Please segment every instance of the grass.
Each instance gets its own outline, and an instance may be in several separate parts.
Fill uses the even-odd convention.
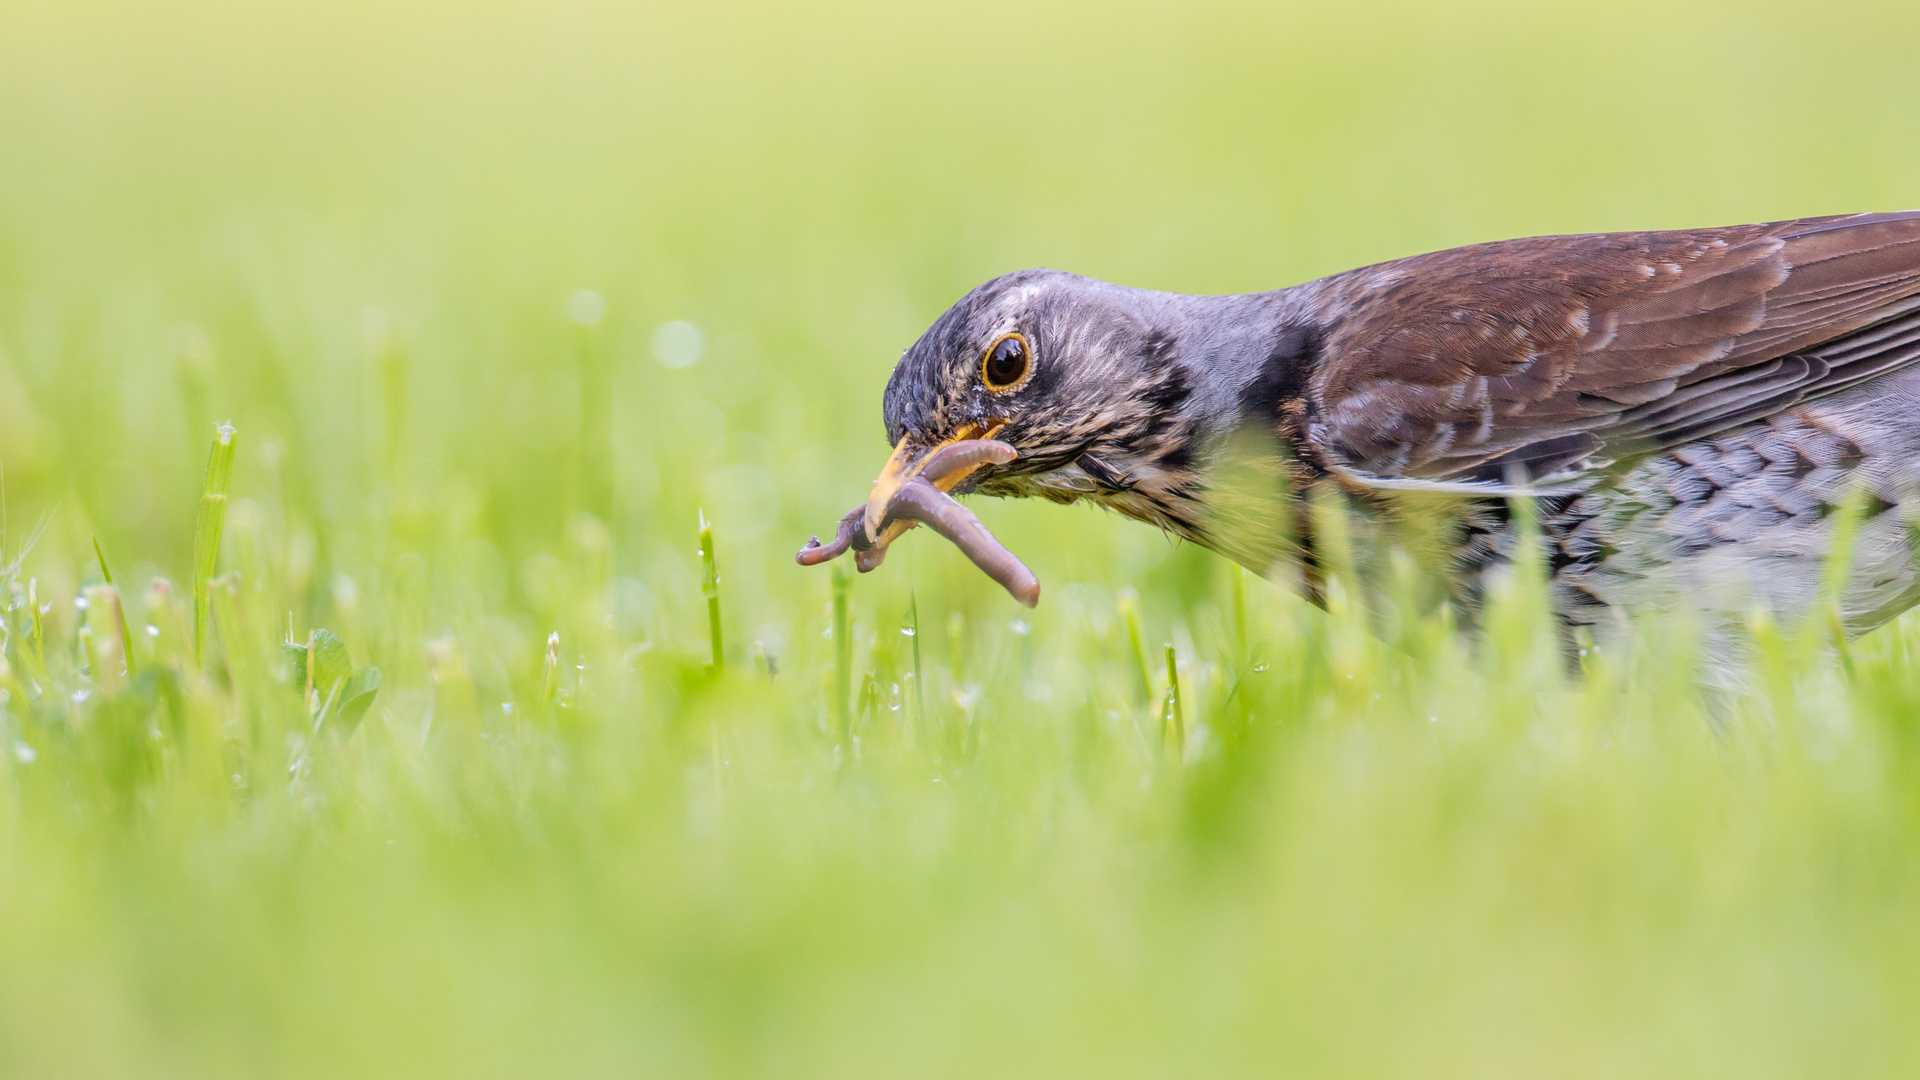
[[[209,589],[218,564],[235,450],[235,432],[231,424],[223,424],[217,429],[209,455],[206,478],[195,526],[192,589],[194,601],[193,622],[195,662],[204,664],[210,609]],[[103,555],[101,561],[104,575],[105,565]]]
[[[1082,507],[975,505],[1046,583],[1041,608],[1023,611],[944,545],[914,534],[871,576],[796,569],[791,551],[863,496],[885,454],[877,403],[891,361],[949,301],[994,272],[1040,264],[1184,291],[1256,290],[1411,251],[1528,232],[1688,225],[1913,204],[1919,103],[1907,6],[1628,3],[1596,21],[1585,7],[1527,4],[818,6],[408,5],[70,2],[9,11],[0,40],[0,451],[10,517],[45,529],[7,535],[0,752],[0,1076],[832,1075],[1851,1076],[1911,1074],[1920,994],[1920,620],[1909,617],[1838,652],[1825,606],[1804,623],[1756,617],[1752,692],[1704,699],[1684,619],[1648,619],[1630,650],[1561,663],[1529,576],[1517,576],[1471,641],[1441,615],[1370,632],[1338,567],[1339,515],[1320,507],[1334,565],[1325,612],[1196,550]]]

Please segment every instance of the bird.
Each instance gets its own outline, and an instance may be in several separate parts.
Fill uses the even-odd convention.
[[[900,531],[923,522],[950,536],[1024,603],[1038,602],[1038,582],[950,497],[959,493],[1093,503],[1200,545],[1323,602],[1329,551],[1316,496],[1351,510],[1350,557],[1360,578],[1385,574],[1389,551],[1420,546],[1441,570],[1445,600],[1472,618],[1527,543],[1536,544],[1554,615],[1567,634],[1616,634],[1640,612],[1688,607],[1726,621],[1754,610],[1804,614],[1819,597],[1837,529],[1852,535],[1849,570],[1835,597],[1848,634],[1873,629],[1920,600],[1910,525],[1920,497],[1920,211],[1819,217],[1701,229],[1544,236],[1484,243],[1393,260],[1262,293],[1189,295],[1123,286],[1056,270],[1026,269],[989,279],[951,306],[899,358],[884,389],[882,415],[892,452],[867,501],[844,518],[833,544],[810,543],[800,561],[819,562],[852,548],[871,570]]]

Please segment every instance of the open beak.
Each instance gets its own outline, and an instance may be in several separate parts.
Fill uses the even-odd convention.
[[[969,423],[961,426],[957,433],[932,447],[913,446],[914,438],[910,432],[900,440],[876,480],[866,506],[864,523],[868,540],[877,543],[881,540],[879,528],[901,487],[919,475],[930,458],[940,450],[955,443],[975,439],[990,439],[1006,426],[1005,420],[989,424]],[[972,465],[935,478],[932,483],[943,492],[951,492],[980,466]],[[899,521],[889,528],[889,532],[903,531],[909,524]]]

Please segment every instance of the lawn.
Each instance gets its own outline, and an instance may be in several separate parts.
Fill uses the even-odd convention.
[[[1888,3],[1234,3],[718,4],[17,0],[0,12],[0,468],[4,469],[5,674],[0,675],[0,1076],[1911,1076],[1920,1049],[1920,618],[1835,649],[1829,619],[1749,621],[1758,661],[1742,694],[1703,694],[1685,619],[1649,616],[1626,647],[1564,663],[1531,577],[1517,575],[1472,637],[1445,614],[1370,625],[1350,580],[1324,611],[1207,553],[1092,508],[971,502],[1045,585],[1027,612],[924,529],[867,577],[794,566],[792,551],[862,498],[886,455],[878,398],[893,360],[947,304],[989,275],[1038,264],[1179,292],[1255,291],[1402,254],[1509,235],[1718,224],[1920,204],[1920,8]]]

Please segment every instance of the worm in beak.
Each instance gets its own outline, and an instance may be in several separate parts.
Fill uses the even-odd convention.
[[[946,493],[977,468],[989,464],[1006,464],[1018,456],[1011,445],[989,439],[972,438],[948,441],[926,456],[916,467],[903,467],[891,459],[872,500],[852,509],[839,521],[834,540],[822,545],[816,536],[795,556],[800,565],[818,565],[853,550],[858,570],[865,573],[879,566],[891,541],[914,524],[924,524],[953,542],[972,562],[1027,607],[1036,606],[1041,586],[1032,571],[993,537],[976,516]],[[896,448],[895,460],[903,456]]]

